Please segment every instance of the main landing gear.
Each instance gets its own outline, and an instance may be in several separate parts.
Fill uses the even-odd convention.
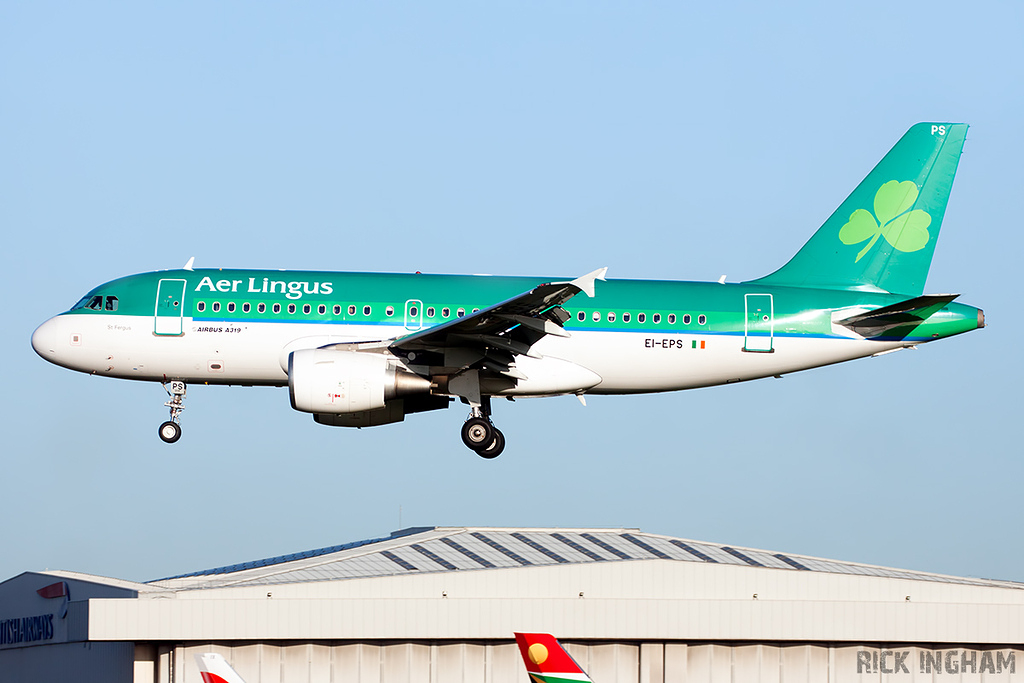
[[[483,397],[482,405],[472,407],[472,413],[462,427],[461,434],[464,444],[469,448],[485,459],[492,459],[501,454],[505,446],[505,438],[503,434],[490,420],[490,402],[489,397]]]
[[[186,392],[186,384],[181,381],[171,381],[169,390],[166,383],[162,384],[171,398],[164,405],[170,409],[170,419],[161,424],[158,430],[159,437],[166,443],[174,443],[180,439],[182,431],[179,422],[180,413],[184,410],[184,399]]]

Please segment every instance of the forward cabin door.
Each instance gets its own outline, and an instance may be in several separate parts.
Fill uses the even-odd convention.
[[[158,284],[155,309],[154,329],[155,335],[170,336],[179,336],[183,334],[182,322],[186,281],[182,279],[161,279]]]
[[[768,353],[773,352],[773,325],[774,321],[773,306],[773,298],[771,294],[745,294],[745,301],[745,336],[744,351]]]

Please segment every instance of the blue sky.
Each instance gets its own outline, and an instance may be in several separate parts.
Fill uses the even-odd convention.
[[[386,534],[411,525],[627,526],[689,538],[945,573],[1024,581],[1024,547],[1015,542],[1023,468],[1018,427],[1021,406],[1020,197],[1024,95],[1024,8],[1018,3],[680,3],[38,3],[0,6],[0,199],[6,308],[0,473],[0,580],[27,570],[62,568],[141,580]],[[792,255],[912,123],[926,120],[972,124],[925,291],[962,293],[961,301],[984,308],[991,327],[920,349],[745,385],[652,396],[542,399],[497,404],[495,418],[510,441],[501,458],[485,463],[459,442],[462,408],[411,417],[401,425],[357,431],[322,427],[290,409],[286,389],[190,388],[181,442],[167,447],[155,433],[166,412],[160,386],[83,376],[42,362],[28,344],[32,329],[101,282],[135,272],[180,267],[192,255],[202,267],[458,272],[574,276],[608,265],[610,277],[741,281],[768,273]]]

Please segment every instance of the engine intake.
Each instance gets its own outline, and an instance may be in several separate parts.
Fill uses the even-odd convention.
[[[327,349],[306,349],[289,354],[288,371],[291,406],[298,411],[322,414],[341,414],[373,410],[383,408],[387,400],[403,396],[428,393],[431,385],[430,381],[400,368],[384,355]]]

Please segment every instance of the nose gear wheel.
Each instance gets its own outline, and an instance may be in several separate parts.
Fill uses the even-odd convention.
[[[182,431],[180,426],[176,422],[166,421],[160,425],[158,433],[161,439],[166,443],[175,443],[180,438]]]

